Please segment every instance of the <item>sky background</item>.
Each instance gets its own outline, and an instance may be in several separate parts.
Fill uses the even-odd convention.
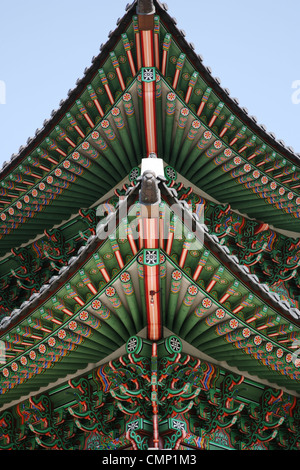
[[[280,139],[300,154],[300,104],[293,103],[292,96],[298,90],[292,88],[294,82],[298,81],[299,92],[296,97],[300,102],[300,0],[253,0],[243,3],[239,0],[168,0],[168,13],[177,19],[177,27],[185,31],[187,41],[194,43],[196,52],[202,55],[205,65],[211,67],[213,76],[221,78],[221,87],[230,89],[230,95],[239,99],[240,105],[247,108],[250,115],[256,116],[258,123],[263,124]],[[85,67],[90,67],[92,57],[98,55],[100,45],[107,41],[109,31],[115,29],[117,19],[125,14],[126,0],[89,0],[85,2],[78,0],[13,0],[9,2],[0,0],[0,86],[5,84],[5,104],[0,104],[0,167],[34,134],[37,128],[42,128],[44,120],[50,118],[51,111],[58,108],[60,100],[66,98],[68,90],[74,87],[77,79],[83,76]]]

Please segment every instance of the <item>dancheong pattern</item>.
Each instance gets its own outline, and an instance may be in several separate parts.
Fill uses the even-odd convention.
[[[127,7],[115,30],[76,86],[40,130],[0,172],[0,450],[136,450],[159,449],[182,450],[300,450],[300,359],[299,298],[300,230],[299,157],[246,114],[211,75],[159,0],[138,0]]]

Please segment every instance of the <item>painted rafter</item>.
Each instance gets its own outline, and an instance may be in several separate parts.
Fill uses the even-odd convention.
[[[88,268],[82,256],[68,260],[68,255],[61,258],[63,247],[54,235],[55,248],[48,258],[46,281],[52,268],[65,275],[50,280],[53,287],[45,296],[36,294],[41,281],[35,282],[36,273],[45,270],[28,257],[29,251],[16,249],[14,253],[21,259],[21,266],[12,272],[19,286],[33,295],[21,316],[8,323],[5,340],[10,362],[3,369],[2,391],[5,401],[17,400],[68,374],[78,374],[79,359],[83,367],[112,353],[143,326],[147,325],[148,340],[159,340],[162,323],[175,331],[201,351],[226,362],[229,366],[297,392],[299,376],[299,360],[293,358],[294,341],[298,339],[298,325],[272,296],[260,292],[251,277],[241,274],[217,239],[203,233],[205,250],[194,250],[195,262],[191,263],[190,248],[194,240],[193,233],[175,238],[176,221],[186,214],[183,204],[165,233],[164,219],[165,209],[161,203],[155,217],[145,217],[139,207],[142,218],[139,246],[134,240],[128,218],[123,219],[129,250],[124,252],[119,245],[124,241],[111,233],[105,246],[112,263],[104,262],[102,250],[92,253],[93,261]],[[27,241],[55,211],[84,195],[89,209],[82,212],[91,233],[95,233],[95,220],[91,211],[96,187],[107,191],[138,165],[141,155],[158,154],[179,171],[195,161],[191,181],[217,197],[211,175],[221,188],[220,200],[229,189],[232,204],[251,212],[254,208],[252,191],[267,203],[268,211],[262,204],[255,215],[266,215],[269,222],[281,227],[275,207],[295,219],[299,217],[297,187],[297,168],[273,153],[269,155],[270,148],[233,114],[228,115],[227,102],[218,101],[215,89],[205,88],[200,102],[196,86],[204,79],[191,66],[190,55],[183,52],[152,10],[145,13],[140,11],[126,31],[135,38],[130,45],[127,34],[122,36],[122,46],[128,61],[126,72],[119,57],[111,50],[108,62],[103,62],[97,74],[106,97],[106,106],[99,100],[93,83],[88,86],[65,116],[69,124],[55,127],[60,139],[48,135],[37,150],[39,158],[47,160],[45,166],[35,159],[33,167],[19,167],[4,183],[1,204],[8,209],[2,216],[2,236],[10,244],[19,237],[15,230],[21,227]],[[201,402],[195,420],[205,420],[203,428],[211,435],[224,432],[232,446],[240,445],[245,448],[287,446],[297,448],[297,437],[277,432],[284,419],[274,415],[274,404],[283,397],[282,389],[265,393],[260,408],[251,406],[237,417],[245,406],[233,399],[234,388],[243,382],[243,377],[227,376],[217,393],[209,388],[204,409]],[[160,445],[160,430],[164,434],[166,448],[178,449],[184,441],[197,440],[198,427],[193,428],[194,435],[185,433],[190,424],[186,414],[197,401],[201,388],[192,391],[187,382],[174,389],[177,378],[175,369],[167,376],[171,382],[167,398],[174,400],[176,419],[163,423],[159,422],[156,380],[158,371],[156,343],[152,343],[151,364],[151,403],[153,420],[129,421],[124,443],[138,449],[153,442],[146,435],[152,428],[154,448]],[[84,445],[79,431],[98,433],[94,425],[103,415],[95,412],[95,404],[91,402],[87,413],[88,394],[83,397],[83,407],[68,410],[78,420],[64,425],[63,412],[54,413],[49,397],[31,398],[33,406],[45,415],[29,429],[40,437],[29,436],[28,446],[61,449]],[[113,398],[129,403],[142,393],[122,385],[119,391],[113,390]],[[251,240],[240,237],[239,245],[245,252],[245,259],[250,265],[249,256],[257,255],[266,242],[265,238],[254,254],[249,247]],[[284,267],[293,270],[291,277],[280,272],[279,280],[289,281],[297,268],[296,254],[289,253],[290,244],[285,255],[291,264]],[[87,242],[89,257],[96,244],[80,231],[79,238]],[[94,171],[84,173],[97,158],[101,168],[93,180]],[[8,428],[16,417],[7,414],[0,423]],[[164,190],[164,202],[174,196],[165,185],[160,185]],[[138,410],[119,405],[119,410],[128,415]],[[178,406],[177,397],[191,400],[186,407]],[[69,383],[83,392],[84,380]],[[4,444],[19,438],[8,431]],[[191,229],[198,218],[194,215],[185,228]],[[37,298],[44,303],[34,310],[31,305]],[[131,367],[126,358],[120,359],[121,368]],[[154,6],[152,2],[140,1],[137,7]],[[114,166],[120,170],[114,180],[110,180]],[[139,130],[140,143],[130,139]],[[211,171],[213,163],[226,174]],[[111,402],[105,411],[106,417],[111,418]],[[87,418],[91,421],[85,425],[77,418]],[[137,69],[132,53],[136,47]],[[164,78],[160,73],[160,51]],[[71,265],[60,271],[60,263]],[[265,272],[270,274],[270,266],[264,265]],[[94,188],[85,189],[89,180]],[[294,424],[287,430],[295,434]],[[192,359],[187,355],[182,366]],[[87,91],[92,101],[87,105]],[[220,120],[227,122],[220,130]],[[214,312],[204,312],[213,305]],[[281,256],[275,252],[275,263]],[[51,225],[46,235],[51,237]],[[191,188],[183,193],[191,195]],[[154,284],[148,285],[153,276]],[[134,106],[138,112],[136,120]]]
[[[37,383],[47,383],[49,377],[66,374],[66,370],[76,370],[76,361],[80,356],[86,364],[102,355],[112,352],[143,326],[138,313],[138,297],[151,300],[160,290],[165,307],[157,307],[165,325],[201,350],[221,359],[226,348],[229,366],[244,367],[250,373],[265,377],[270,375],[270,379],[293,388],[293,379],[297,390],[298,370],[293,360],[293,343],[298,337],[297,327],[291,330],[292,324],[281,317],[279,305],[273,310],[266,299],[266,306],[261,301],[261,295],[255,298],[245,283],[241,284],[234,275],[230,274],[232,267],[225,263],[226,269],[220,263],[220,257],[213,254],[216,249],[210,241],[204,268],[193,281],[193,274],[203,256],[194,249],[194,257],[182,256],[188,246],[182,237],[173,240],[168,253],[162,250],[158,259],[164,263],[167,270],[173,265],[169,298],[164,270],[159,269],[157,291],[147,292],[147,284],[131,284],[130,268],[121,252],[118,236],[108,238],[105,244],[114,263],[107,269],[100,253],[94,252],[87,264],[79,265],[78,273],[70,279],[65,274],[63,286],[51,294],[51,298],[31,314],[25,322],[19,322],[17,327],[6,334],[5,339],[11,359],[3,369],[2,390],[8,392],[8,397],[19,396],[18,383],[22,390],[30,390],[30,378],[37,377]],[[143,265],[148,260],[144,256],[149,248],[144,238],[142,251],[138,252],[129,245],[132,259],[136,259]],[[91,274],[94,269],[99,272],[97,281]],[[185,295],[178,308],[178,299],[185,290]],[[238,281],[239,292],[231,287]],[[45,355],[37,359],[36,350],[40,355],[43,350]],[[115,283],[120,273],[121,286]],[[214,310],[207,316],[208,310],[214,305]],[[148,316],[148,327],[154,319]],[[148,274],[144,271],[141,279],[145,279]],[[228,288],[228,273],[232,280]],[[184,233],[182,224],[178,232]],[[121,299],[125,293],[126,303]],[[96,342],[101,342],[96,351]],[[144,226],[143,235],[148,234]],[[160,263],[154,263],[155,270]],[[141,211],[133,211],[141,216]],[[292,381],[288,386],[288,378]],[[53,354],[48,348],[53,348]]]
[[[119,357],[94,369],[93,373],[71,380],[64,386],[36,396],[0,414],[1,429],[0,448],[5,449],[82,449],[92,444],[94,437],[98,436],[98,448],[123,449],[146,449],[151,445],[156,448],[183,449],[209,449],[217,443],[220,432],[229,449],[298,449],[297,432],[297,421],[299,413],[299,404],[296,399],[282,392],[269,387],[263,387],[250,402],[247,397],[256,387],[243,376],[227,372],[211,363],[186,354],[178,337],[171,335],[158,342],[152,342],[136,336],[129,338],[126,344],[126,352]],[[139,408],[139,417],[135,413],[135,408]],[[156,409],[160,410],[159,415],[154,414]]]
[[[290,278],[295,272],[299,259],[297,252],[298,240],[293,241],[264,225],[250,221],[231,210],[229,205],[225,206],[218,205],[195,194],[191,188],[186,188],[182,183],[178,182],[177,174],[175,170],[168,166],[165,169],[165,175],[168,181],[168,186],[176,189],[179,199],[191,204],[194,212],[199,216],[203,215],[209,229],[209,233],[217,236],[222,244],[227,246],[232,254],[238,257],[240,264],[246,264],[252,273],[258,276],[259,280],[269,285],[281,282],[286,287],[285,298],[291,301],[293,306],[297,307],[297,299],[294,304],[294,295],[292,289],[297,290],[297,276],[295,280],[295,288]],[[42,268],[40,272],[42,275],[39,287],[51,277],[51,272],[59,270],[89,237],[92,234],[96,234],[97,218],[95,209],[80,210],[77,233],[67,242],[63,234],[62,230],[68,231],[69,222],[60,229],[45,231],[47,239],[36,242],[29,247],[27,257],[33,260],[27,266],[27,271],[32,271],[33,267],[32,262],[37,262],[39,257],[43,258]],[[11,310],[10,301],[15,306],[22,303],[22,299],[28,300],[34,291],[25,289],[25,281],[22,297],[22,291],[18,290],[20,301],[16,299],[14,292],[14,277],[11,273],[8,278],[3,272],[6,265],[2,263],[2,307],[4,312]],[[125,189],[117,192],[115,198],[110,198],[106,203],[108,209],[118,201],[118,197],[125,193]],[[14,256],[13,269],[17,270],[23,263],[21,258],[17,266]],[[273,271],[264,273],[267,266],[273,267],[277,273],[277,278]],[[79,223],[82,218],[90,229],[85,230],[84,225]],[[10,257],[6,261],[11,270]],[[18,287],[23,287],[19,278]],[[137,167],[135,177],[139,175],[139,171]],[[35,282],[39,281],[35,275]],[[5,293],[9,293],[9,298]]]
[[[17,212],[16,201],[20,199],[20,192],[28,196],[28,191],[50,172],[55,170],[56,166],[88,135],[110,107],[114,105],[118,95],[133,78],[142,65],[158,66],[158,58],[161,47],[163,56],[161,69],[167,78],[174,73],[171,83],[178,93],[182,91],[185,96],[185,104],[193,108],[196,97],[195,93],[201,80],[199,72],[191,69],[191,64],[187,56],[181,52],[174,39],[165,29],[165,24],[159,26],[159,17],[154,16],[154,42],[152,37],[147,39],[152,29],[142,29],[137,19],[133,26],[127,26],[127,31],[111,53],[108,59],[96,73],[93,84],[88,84],[86,90],[74,105],[74,115],[69,111],[66,115],[66,123],[56,123],[55,134],[45,136],[45,148],[40,145],[36,150],[36,154],[27,155],[27,163],[19,166],[18,173],[10,172],[9,181],[3,180],[2,189],[5,209],[1,217],[5,217],[2,238],[8,233],[12,241],[14,237],[10,232],[18,228],[19,224],[28,219],[28,210],[38,211],[40,218],[45,208],[49,212],[49,207],[44,208],[46,202],[43,198],[33,206],[21,207],[22,201],[18,201],[20,208]],[[299,209],[293,203],[299,199],[293,188],[297,190],[297,173],[295,165],[289,167],[280,154],[276,155],[253,134],[252,136],[242,124],[239,131],[232,135],[234,115],[220,131],[219,139],[228,137],[226,144],[233,147],[234,153],[240,155],[244,162],[260,167],[255,171],[266,172],[268,176],[260,176],[263,180],[260,185],[255,184],[252,189],[274,207],[296,217]],[[217,135],[216,129],[224,116],[226,106],[222,102],[218,104],[215,99],[214,90],[208,87],[201,100],[201,106],[197,104],[195,109],[197,117]],[[141,57],[141,63],[133,67],[136,47],[140,39],[142,55],[146,49],[141,41],[142,37],[146,43],[150,41],[151,45],[147,50],[152,50],[151,56]],[[107,105],[100,104],[101,99],[97,92],[99,83],[103,85],[108,101]],[[112,90],[106,80],[113,69],[117,77]],[[276,214],[271,211],[269,221],[279,223]],[[129,62],[119,63],[122,49]],[[173,70],[169,60],[175,54],[177,58]],[[147,148],[147,153],[157,148],[154,142]],[[243,137],[249,139],[241,145],[237,146],[237,142]],[[184,78],[187,73],[192,78],[187,84]],[[9,205],[11,214],[8,219],[6,213]],[[31,219],[30,230],[35,229]],[[251,182],[246,179],[245,183],[251,186]],[[52,184],[54,178],[48,175]],[[154,107],[151,113],[153,122]],[[208,110],[213,109],[211,117]],[[167,59],[168,67],[164,67]],[[247,209],[251,207],[247,201]],[[210,105],[216,102],[215,107]],[[268,187],[264,186],[266,180]],[[245,197],[249,194],[246,190]],[[208,112],[204,115],[204,109]],[[252,194],[249,200],[253,200]]]

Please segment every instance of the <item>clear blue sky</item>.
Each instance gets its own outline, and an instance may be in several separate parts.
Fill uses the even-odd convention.
[[[300,0],[252,0],[248,2],[237,0],[183,0],[168,0],[169,14],[177,19],[178,28],[185,30],[187,40],[194,43],[196,52],[203,56],[205,65],[212,67],[212,75],[219,77],[223,87],[229,88],[232,97],[238,97],[241,106],[247,107],[250,115],[256,116],[259,122],[300,153],[300,104],[292,103],[292,95],[296,90],[292,88],[292,83],[298,80],[300,89],[300,63],[299,59],[300,43]],[[91,0],[84,2],[77,0],[13,0],[7,2],[1,1],[0,51],[0,84],[4,82],[6,87],[6,104],[0,104],[0,166],[34,134],[36,129],[43,127],[44,119],[49,118],[52,110],[58,108],[60,100],[67,97],[68,89],[74,87],[77,78],[82,77],[85,67],[90,65],[92,57],[98,54],[100,44],[106,42],[109,31],[115,29],[117,19],[125,13],[126,0]]]

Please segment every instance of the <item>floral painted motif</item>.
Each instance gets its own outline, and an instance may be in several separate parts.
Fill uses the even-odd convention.
[[[91,305],[94,310],[96,310],[96,311],[101,309],[102,304],[100,300],[99,299],[95,299],[92,303]]]
[[[202,303],[202,305],[205,309],[209,309],[212,305],[212,303],[211,299],[207,298],[204,298],[202,301],[201,305]]]
[[[114,287],[111,286],[107,288],[106,291],[106,295],[109,297],[113,297],[115,295],[115,291],[116,292]]]
[[[126,272],[123,272],[120,277],[120,278],[122,282],[126,282],[130,281],[131,278],[130,273]]]
[[[229,323],[230,327],[233,329],[237,328],[238,326],[238,321],[235,319],[231,319]]]
[[[254,337],[254,344],[257,346],[261,344],[262,343],[262,339],[261,336],[257,335]]]
[[[180,280],[182,278],[182,274],[179,270],[175,270],[174,272],[173,270],[172,277],[175,280]]]
[[[48,339],[48,344],[50,347],[54,347],[56,343],[56,341],[54,337],[52,337]]]
[[[37,356],[35,351],[33,349],[31,352],[30,350],[29,356],[31,360],[35,360]]]
[[[38,348],[40,353],[43,354],[46,352],[46,346],[44,344],[40,344]]]
[[[223,319],[225,316],[225,312],[224,310],[220,308],[221,309],[217,309],[215,313],[218,319]]]
[[[71,321],[69,324],[69,329],[71,330],[75,330],[77,327],[77,322],[75,321]]]
[[[20,360],[20,363],[24,366],[26,366],[28,362],[27,358],[24,356],[22,356]]]
[[[196,296],[198,292],[198,288],[195,286],[191,285],[190,287],[189,285],[188,292],[189,294],[193,296]]]
[[[80,319],[84,321],[88,319],[89,315],[87,311],[81,311],[80,314]]]
[[[64,330],[60,330],[58,333],[58,337],[61,339],[65,339],[66,337],[66,332]]]

